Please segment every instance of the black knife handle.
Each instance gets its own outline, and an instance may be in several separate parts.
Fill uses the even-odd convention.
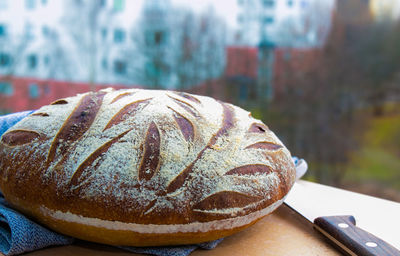
[[[336,245],[339,246],[342,251],[350,255],[363,256],[384,256],[388,255],[393,256],[400,256],[400,251],[386,242],[367,232],[357,227],[356,226],[355,218],[352,216],[330,216],[326,217],[320,217],[314,220],[314,228]]]

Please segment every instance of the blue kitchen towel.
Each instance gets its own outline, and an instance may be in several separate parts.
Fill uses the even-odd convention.
[[[2,116],[0,116],[0,136],[7,130],[14,125],[19,121],[33,112],[34,111],[23,111],[25,112],[20,112],[6,115]]]
[[[19,213],[6,206],[3,197],[0,201],[0,251],[6,255],[15,255],[35,250],[54,245],[64,245],[71,244],[74,238],[67,237],[49,230],[35,223]]]
[[[120,248],[134,253],[147,254],[155,255],[160,256],[186,256],[188,255],[195,250],[199,248],[209,250],[214,248],[224,239],[219,239],[214,241],[203,243],[192,245],[185,245],[176,247],[176,246],[154,247],[118,247]]]

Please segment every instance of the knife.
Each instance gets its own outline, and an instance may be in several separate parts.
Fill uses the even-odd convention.
[[[314,228],[333,243],[343,252],[349,255],[355,255],[359,256],[370,255],[380,255],[378,256],[391,255],[400,256],[400,211],[400,204],[398,203],[365,195],[302,180],[297,180],[285,200],[285,204],[312,223]]]

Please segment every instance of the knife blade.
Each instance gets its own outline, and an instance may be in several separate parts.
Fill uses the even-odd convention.
[[[285,204],[304,217],[313,224],[313,227],[332,242],[343,252],[349,255],[355,255],[359,256],[370,255],[400,255],[400,204],[398,203],[365,195],[302,180],[298,180],[290,191],[285,200]]]

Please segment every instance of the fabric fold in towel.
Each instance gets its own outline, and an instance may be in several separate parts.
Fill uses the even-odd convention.
[[[214,241],[203,243],[192,245],[186,245],[175,247],[177,246],[155,247],[122,247],[118,247],[120,248],[134,253],[147,254],[159,256],[186,256],[188,255],[195,250],[199,248],[209,250],[213,249],[224,239],[219,239]]]
[[[0,251],[6,255],[16,255],[54,245],[65,245],[73,243],[73,238],[67,237],[49,230],[35,223],[14,210],[6,206],[4,198],[0,198]]]

